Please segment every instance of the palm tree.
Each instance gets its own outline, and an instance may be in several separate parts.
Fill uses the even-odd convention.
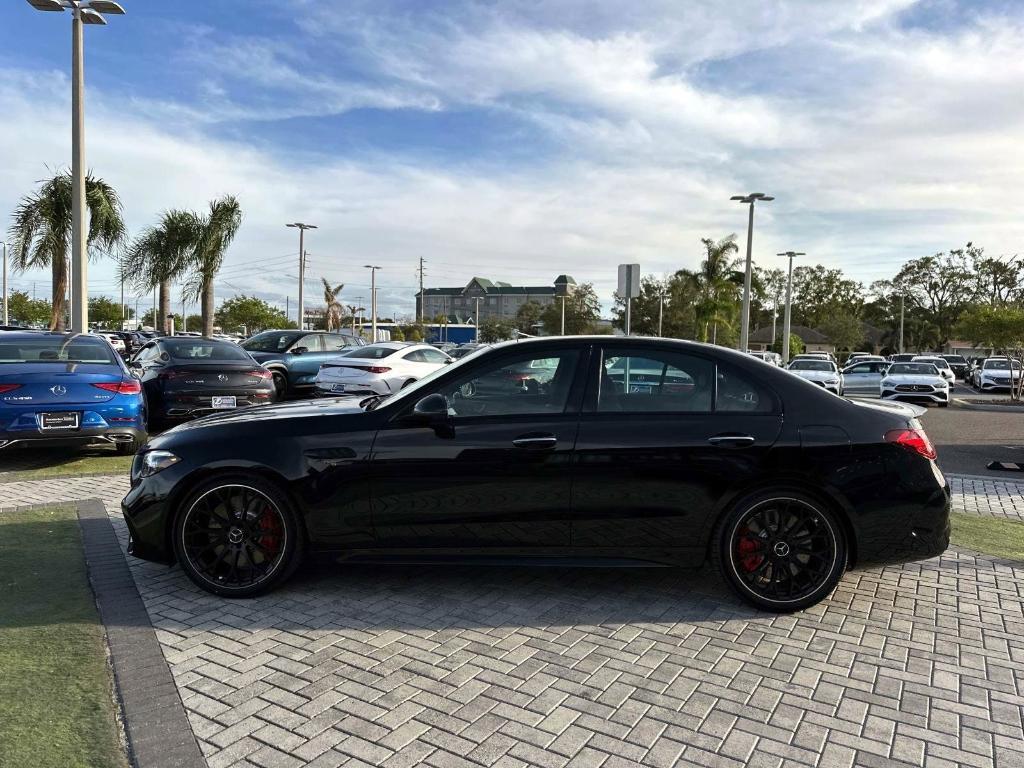
[[[204,336],[212,336],[214,321],[214,280],[223,263],[227,249],[237,233],[242,221],[242,214],[238,201],[234,196],[228,195],[210,202],[208,216],[192,214],[191,252],[187,259],[187,267],[190,272],[185,291],[191,299],[200,301]]]
[[[343,307],[338,298],[345,284],[339,284],[333,288],[324,277],[321,277],[324,291],[324,299],[326,306],[325,318],[327,331],[332,331],[340,328]]]
[[[365,308],[355,305],[349,304],[351,305],[345,305],[349,312],[349,314],[351,319],[353,335],[356,331],[356,321],[358,316],[365,311]]]
[[[738,288],[743,283],[744,275],[739,268],[739,260],[732,257],[738,250],[735,233],[716,241],[703,237],[701,241],[705,249],[705,258],[697,272],[680,271],[679,276],[692,281],[698,292],[699,298],[696,309],[702,341],[707,342],[710,328],[713,342],[717,341],[718,325],[729,325],[729,311],[735,302]]]
[[[70,172],[64,170],[50,179],[42,181],[39,190],[24,197],[14,212],[14,220],[9,232],[14,268],[19,271],[36,268],[50,267],[52,276],[52,313],[50,325],[51,330],[64,330],[68,271],[68,256],[72,234],[72,178]],[[109,252],[124,241],[126,230],[122,216],[122,206],[116,191],[104,181],[89,174],[86,179],[86,204],[90,217],[87,245],[91,257],[98,250]]]
[[[123,255],[120,264],[120,278],[142,289],[159,288],[158,314],[153,323],[158,331],[164,331],[170,311],[171,296],[170,291],[171,283],[185,271],[188,265],[188,256],[193,246],[194,228],[194,213],[172,210],[164,213],[158,225],[147,229],[137,236]]]

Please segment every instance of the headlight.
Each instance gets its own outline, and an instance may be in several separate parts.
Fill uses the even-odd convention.
[[[889,386],[892,384],[891,380],[886,379],[882,379],[881,382],[881,386],[886,387],[884,386]]]
[[[154,450],[142,454],[141,466],[139,474],[140,477],[147,477],[157,473],[167,468],[180,461],[179,457],[168,451],[160,450]]]
[[[827,379],[826,383],[832,385],[838,385],[839,383],[839,379],[837,378]]]

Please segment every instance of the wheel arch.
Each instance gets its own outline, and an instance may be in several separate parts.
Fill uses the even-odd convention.
[[[166,551],[172,563],[177,562],[173,539],[174,526],[180,512],[180,506],[196,488],[217,478],[234,478],[241,481],[247,477],[255,478],[271,484],[285,497],[295,513],[297,527],[305,543],[309,544],[309,535],[305,519],[294,495],[289,488],[287,480],[279,473],[265,466],[225,466],[209,468],[205,467],[198,469],[176,484],[175,489],[168,497],[166,503],[170,513],[166,515],[163,534]]]
[[[842,527],[846,542],[848,567],[854,567],[858,558],[857,538],[852,507],[838,489],[813,483],[808,478],[794,477],[780,477],[767,479],[738,488],[721,500],[704,531],[704,552],[706,560],[716,543],[713,535],[723,518],[727,515],[744,499],[754,494],[768,492],[798,492],[819,502],[835,515]]]

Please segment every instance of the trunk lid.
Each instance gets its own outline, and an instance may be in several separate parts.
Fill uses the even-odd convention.
[[[0,400],[12,405],[25,406],[61,406],[103,403],[109,401],[117,394],[92,385],[102,383],[114,383],[131,378],[115,365],[88,363],[28,363],[15,366],[0,366],[0,385],[18,385],[16,389],[0,393]],[[16,367],[16,371],[6,369]]]
[[[238,363],[194,364],[182,364],[170,366],[159,374],[165,390],[207,390],[246,389],[263,385],[268,381],[270,377],[254,375],[254,372],[261,371],[260,365],[243,362]]]

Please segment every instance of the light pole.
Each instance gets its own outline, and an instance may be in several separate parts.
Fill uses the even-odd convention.
[[[776,254],[779,256],[786,256],[789,260],[783,330],[783,349],[782,356],[784,365],[788,364],[789,360],[791,318],[792,286],[793,259],[798,256],[802,256],[807,255],[803,252],[788,251]]]
[[[300,232],[299,253],[299,268],[298,307],[298,324],[299,330],[304,330],[304,279],[305,261],[304,238],[304,232],[309,229],[317,229],[317,225],[311,225],[299,222],[285,224],[290,228],[298,228]]]
[[[475,321],[474,319],[475,327],[475,336],[474,341],[479,341],[480,313],[480,305],[481,297],[477,296],[479,297],[475,297]]]
[[[567,296],[563,295],[561,298],[561,307],[560,330],[560,335],[565,336],[565,304]]]
[[[900,354],[904,353],[904,309],[905,299],[904,294],[901,293],[900,298],[900,320],[899,327],[898,346]]]
[[[3,261],[2,284],[2,295],[4,308],[3,317],[3,325],[9,325],[8,294],[7,275],[8,277],[7,250],[7,244],[5,241],[1,243],[3,247]]]
[[[665,298],[664,291],[662,291],[659,296],[659,305],[658,328],[658,336],[661,337],[663,336],[663,323],[664,301]]]
[[[376,265],[364,265],[364,268],[371,269],[371,342],[377,342],[377,300],[375,280],[376,271],[383,268]]]
[[[75,333],[88,332],[88,317],[87,230],[85,222],[86,196],[86,170],[84,116],[84,25],[106,25],[104,14],[123,15],[124,9],[112,0],[27,0],[36,10],[58,12],[72,10],[72,251],[71,274],[71,331]]]
[[[732,196],[730,200],[749,204],[748,230],[744,282],[744,290],[741,317],[741,324],[739,349],[742,353],[747,351],[749,339],[749,323],[751,296],[752,268],[752,243],[755,202],[769,202],[775,198],[760,192],[755,192],[744,196],[740,195]]]

